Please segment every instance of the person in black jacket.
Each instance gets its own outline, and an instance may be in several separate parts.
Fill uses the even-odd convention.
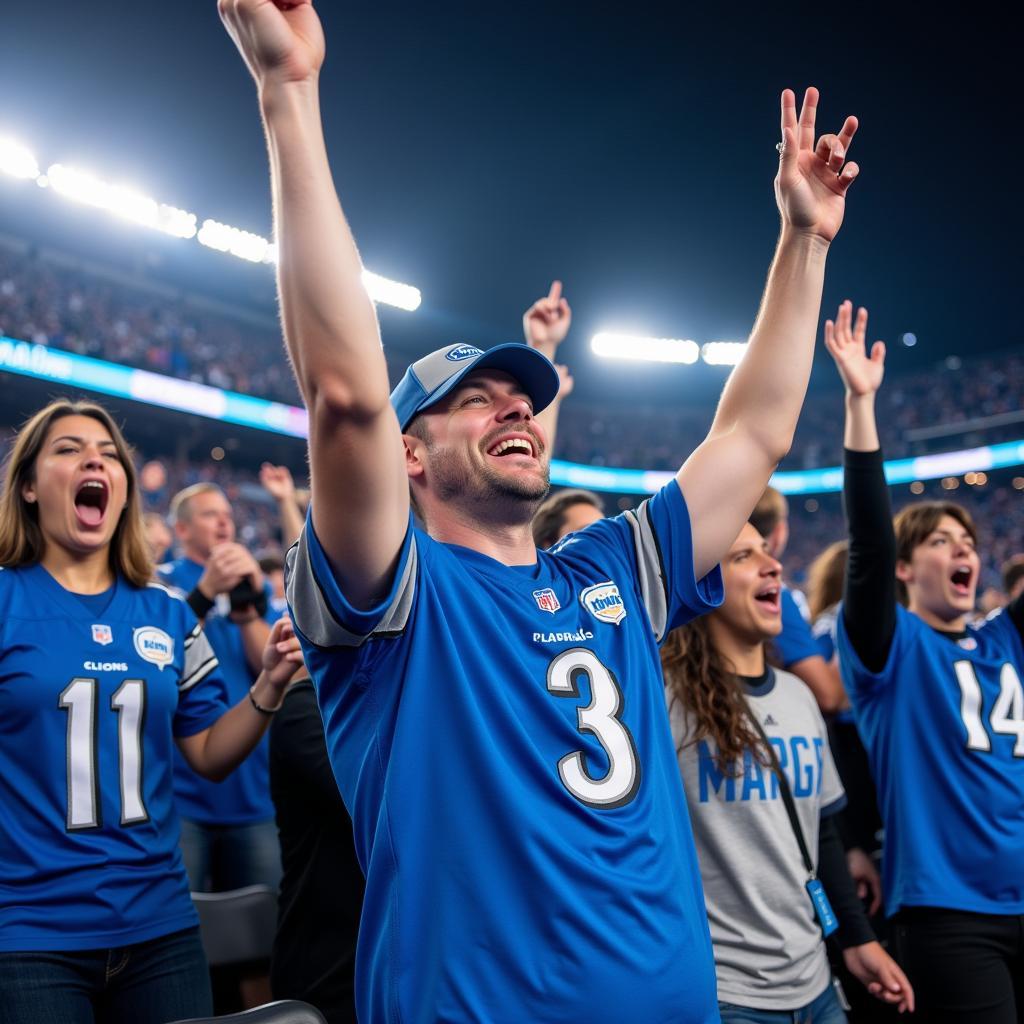
[[[328,758],[321,718],[312,681],[307,677],[291,684],[270,731],[270,783],[280,838],[283,870],[279,896],[279,915],[271,962],[271,986],[274,997],[302,999],[316,1006],[331,1024],[356,1024],[353,988],[356,943],[365,881],[356,858],[350,817],[340,796]]]

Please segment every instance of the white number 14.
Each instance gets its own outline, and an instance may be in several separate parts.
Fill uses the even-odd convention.
[[[1015,757],[1024,757],[1024,690],[1017,672],[1012,663],[1004,663],[1000,673],[1000,691],[988,718],[993,733],[1016,736],[1013,752]],[[959,660],[954,666],[961,693],[961,715],[967,731],[967,749],[989,752],[992,748],[992,742],[982,719],[982,690],[973,665],[969,660]]]

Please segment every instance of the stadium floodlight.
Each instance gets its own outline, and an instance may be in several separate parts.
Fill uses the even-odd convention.
[[[68,199],[105,210],[125,220],[180,238],[191,238],[196,234],[195,215],[181,209],[163,204],[126,186],[108,183],[87,171],[56,163],[48,168],[46,178],[47,185]]]
[[[12,139],[0,137],[0,171],[13,177],[32,180],[38,178],[40,172],[38,163],[35,157],[26,147]]]
[[[362,280],[365,288],[373,301],[385,303],[407,311],[415,311],[420,305],[422,300],[420,291],[415,287],[392,280],[365,269],[362,272]]]
[[[691,340],[659,338],[627,335],[607,332],[601,332],[593,336],[590,347],[594,353],[602,357],[626,360],[690,364],[695,363],[699,357],[699,347],[696,342]]]
[[[85,170],[54,162],[43,175],[34,155],[23,145],[8,137],[0,137],[0,172],[18,178],[34,180],[40,188],[49,189],[70,200],[103,210],[130,222],[182,239],[195,239],[204,246],[254,263],[277,264],[278,245],[264,237],[211,219],[205,219],[197,230],[198,217],[193,213],[158,201],[122,184],[112,184]],[[372,299],[407,311],[415,311],[421,305],[422,297],[418,288],[363,270],[363,283]]]
[[[748,347],[748,342],[717,341],[705,343],[701,349],[701,355],[704,362],[710,365],[735,366],[741,361]]]
[[[209,219],[205,219],[196,237],[202,245],[220,252],[226,252],[254,263],[266,262],[271,249],[271,244],[265,237]]]

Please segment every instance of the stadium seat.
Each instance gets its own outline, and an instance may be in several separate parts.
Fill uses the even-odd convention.
[[[211,967],[222,967],[269,960],[276,928],[277,908],[277,894],[270,886],[256,885],[234,890],[213,893],[193,892],[192,898],[199,915],[201,936],[207,959]],[[276,1016],[252,1020],[278,1021]],[[282,1021],[292,1019],[281,1017]]]
[[[274,1002],[242,1012],[216,1017],[193,1018],[171,1022],[171,1024],[326,1024],[324,1017],[310,1004],[295,1000],[283,1000]]]

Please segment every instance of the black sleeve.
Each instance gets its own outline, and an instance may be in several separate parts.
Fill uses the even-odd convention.
[[[845,854],[838,830],[831,815],[821,819],[819,830],[818,869],[817,873],[839,923],[835,936],[841,949],[845,949],[877,940],[869,923],[846,862]]]
[[[1006,612],[1010,617],[1024,641],[1024,590],[1023,592],[1007,605]]]
[[[843,619],[852,647],[866,668],[873,672],[881,671],[887,659],[896,627],[896,545],[881,450],[865,452],[844,450],[844,502],[849,538],[848,561],[844,589]]]

